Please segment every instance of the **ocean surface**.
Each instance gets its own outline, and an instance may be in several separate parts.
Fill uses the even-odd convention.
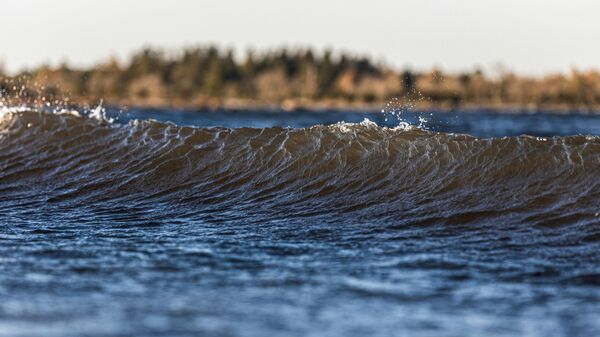
[[[81,112],[56,112],[4,107],[0,114],[0,336],[316,336],[600,336],[600,115],[577,113],[475,111],[367,113],[337,111],[303,112],[259,111],[203,111],[134,109]]]

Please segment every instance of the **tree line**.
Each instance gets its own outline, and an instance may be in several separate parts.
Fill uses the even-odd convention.
[[[101,99],[110,104],[153,106],[212,106],[283,105],[287,106],[336,105],[382,104],[392,98],[412,101],[418,104],[454,107],[463,105],[480,106],[497,106],[591,108],[600,106],[600,73],[594,70],[536,77],[519,76],[507,71],[491,76],[481,70],[459,73],[445,73],[439,69],[425,71],[399,70],[364,56],[326,51],[319,52],[309,49],[280,49],[258,52],[248,51],[244,57],[238,59],[233,50],[221,49],[214,46],[204,46],[172,51],[150,48],[139,50],[125,64],[113,59],[85,69],[75,68],[65,64],[56,67],[42,66],[10,76],[0,74],[0,94],[4,101],[17,100],[42,104],[60,100],[72,104],[93,104]]]

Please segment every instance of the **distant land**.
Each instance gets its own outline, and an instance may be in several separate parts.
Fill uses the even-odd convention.
[[[126,62],[120,63],[113,59],[85,69],[73,68],[66,64],[57,67],[43,66],[11,75],[4,74],[0,68],[0,95],[4,104],[94,105],[103,100],[105,104],[123,106],[213,108],[255,108],[268,107],[290,110],[302,108],[381,108],[391,104],[404,104],[419,108],[496,108],[576,110],[598,110],[600,106],[600,72],[592,70],[582,72],[574,70],[568,74],[551,74],[539,77],[522,76],[506,71],[492,76],[483,70],[458,73],[446,73],[439,69],[425,71],[399,70],[366,57],[329,51],[318,52],[308,49],[280,49],[257,52],[248,51],[244,58],[236,58],[233,51],[212,46],[169,51],[148,47],[137,52]]]

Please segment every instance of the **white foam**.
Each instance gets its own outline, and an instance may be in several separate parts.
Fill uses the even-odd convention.
[[[0,101],[0,117],[1,117],[8,113],[15,113],[27,111],[31,110],[32,109],[25,106],[4,106]]]
[[[103,102],[102,99],[99,104],[93,109],[91,110],[89,115],[87,116],[90,118],[98,120],[98,121],[111,123],[114,121],[113,118],[107,118],[106,115],[106,111],[104,107],[102,106]]]

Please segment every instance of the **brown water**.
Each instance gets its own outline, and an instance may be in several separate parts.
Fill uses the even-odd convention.
[[[600,142],[598,135],[484,138],[424,130],[411,126],[387,128],[368,121],[296,128],[269,127],[259,128],[189,127],[143,119],[111,123],[102,118],[17,110],[3,114],[0,126],[0,336],[186,336],[191,335],[238,336],[600,336]]]

